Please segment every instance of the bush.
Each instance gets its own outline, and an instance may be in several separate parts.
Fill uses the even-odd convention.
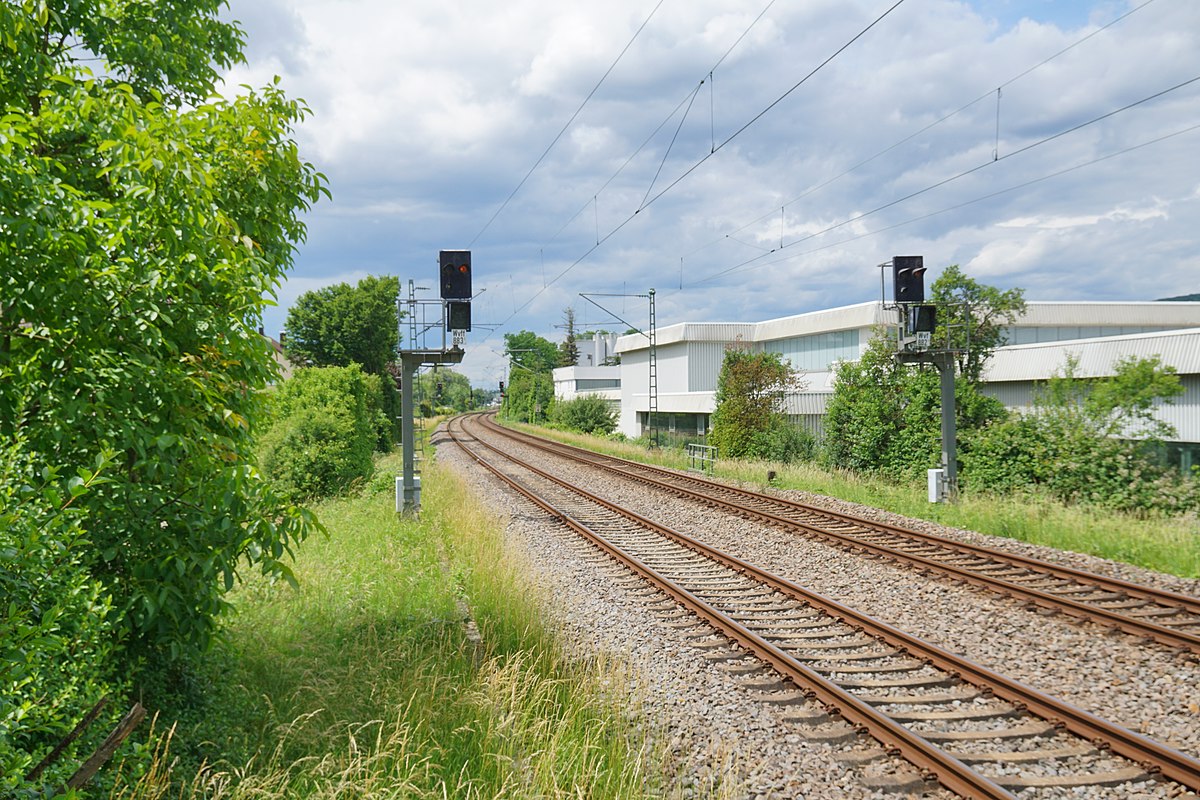
[[[587,434],[608,435],[615,430],[617,422],[616,414],[604,399],[595,395],[582,395],[569,401],[556,402],[553,407],[553,421],[562,427]]]
[[[1154,398],[1178,395],[1178,380],[1156,359],[1131,360],[1117,363],[1114,376],[1096,381],[1074,378],[1075,362],[1069,359],[1063,373],[1052,378],[1042,389],[1031,412],[993,423],[970,438],[964,456],[964,482],[972,488],[988,492],[1041,491],[1065,503],[1079,503],[1132,512],[1180,513],[1200,509],[1200,483],[1155,462],[1152,445],[1158,434],[1172,434],[1149,414]],[[1145,442],[1129,438],[1135,433],[1151,434]]]
[[[87,545],[82,512],[72,504],[99,480],[87,469],[63,482],[52,468],[36,469],[33,459],[11,444],[0,463],[0,594],[5,599],[0,608],[0,796],[13,797],[29,769],[73,729],[74,725],[99,699],[116,691],[116,617],[111,598],[101,583],[90,575],[83,554]],[[62,785],[77,764],[69,757],[40,777],[48,785]]]
[[[809,431],[799,428],[783,420],[769,429],[755,433],[751,438],[746,455],[751,458],[789,463],[812,460],[816,457],[817,446],[816,439]]]
[[[316,499],[342,493],[357,481],[369,479],[373,471],[373,453],[381,436],[390,426],[378,403],[380,396],[379,377],[364,374],[358,366],[301,369],[280,387],[274,400],[272,425],[262,439],[259,450],[259,468],[283,495],[293,499]]]
[[[826,410],[821,464],[828,469],[848,469],[862,473],[874,473],[896,479],[913,479],[923,477],[926,469],[940,465],[941,456],[941,416],[940,377],[936,371],[895,364],[892,341],[877,333],[858,362],[841,362],[836,368],[835,388]],[[956,421],[960,442],[973,430],[1005,415],[999,400],[979,394],[978,385],[960,377],[955,383]]]
[[[355,419],[349,411],[335,407],[299,408],[275,424],[262,439],[260,468],[284,496],[295,499],[323,498],[341,493],[357,480],[368,478],[372,472],[372,449],[365,444],[360,431],[356,431]]]
[[[1184,513],[1200,509],[1200,482],[1179,475],[1172,469],[1155,463],[1151,450],[1142,443],[1096,435],[1060,416],[1029,414],[990,426],[971,439],[971,448],[964,456],[964,480],[970,488],[997,494],[1041,491],[1065,503],[1076,503],[1138,513]]]

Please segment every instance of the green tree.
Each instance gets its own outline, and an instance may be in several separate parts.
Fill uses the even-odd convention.
[[[382,452],[390,451],[398,439],[401,398],[395,382],[398,371],[395,366],[399,337],[397,300],[399,292],[399,278],[368,276],[353,286],[343,283],[307,292],[300,296],[290,310],[284,328],[286,334],[284,346],[287,357],[298,366],[360,366],[367,374],[379,376],[379,401],[390,424],[381,430],[375,448]]]
[[[431,415],[438,413],[466,412],[476,407],[475,396],[469,380],[466,376],[451,369],[440,368],[419,374],[416,383],[416,398],[420,405],[427,407]]]
[[[872,471],[883,467],[891,440],[903,425],[904,392],[901,372],[895,363],[893,341],[882,328],[875,333],[858,361],[843,361],[834,367],[834,391],[829,400],[823,422],[823,442],[822,459],[826,466],[861,471]]]
[[[113,630],[118,621],[109,591],[90,572],[84,556],[87,546],[81,497],[104,482],[107,455],[101,454],[96,463],[66,478],[55,467],[38,465],[18,439],[0,449],[0,596],[5,600],[0,606],[0,797],[33,796],[33,787],[21,784],[39,756],[67,736],[81,711],[120,689],[114,652]],[[42,781],[46,787],[62,786],[76,766],[68,761],[43,774]]]
[[[941,440],[940,378],[935,370],[896,363],[894,339],[883,329],[876,331],[859,361],[842,362],[835,367],[834,390],[825,413],[821,459],[827,467],[848,469],[861,472],[878,472],[896,477],[914,477],[940,462]],[[994,399],[980,394],[976,384],[960,377],[956,382],[956,424],[960,433],[977,428],[1005,414],[1002,405]]]
[[[504,335],[506,357],[521,367],[536,373],[550,373],[559,363],[558,347],[552,342],[530,331],[523,330],[517,333]]]
[[[1025,313],[1024,291],[1016,288],[1005,291],[980,283],[964,274],[957,265],[950,265],[932,285],[929,301],[939,307],[939,324],[934,339],[964,351],[958,358],[958,374],[975,384],[979,381],[986,362],[996,348],[1006,344],[1006,329]],[[961,324],[964,314],[968,315],[969,325]]]
[[[722,456],[737,458],[750,455],[755,438],[777,427],[789,425],[783,414],[785,396],[788,391],[797,388],[796,371],[778,353],[751,353],[741,350],[729,350],[725,355],[717,385],[710,443],[718,447]]]
[[[300,214],[324,192],[323,177],[300,158],[291,130],[308,112],[274,85],[230,100],[212,97],[218,68],[240,60],[241,32],[218,17],[221,0],[176,0],[154,4],[134,0],[22,0],[0,4],[0,103],[0,264],[0,438],[20,442],[30,458],[73,476],[105,451],[117,453],[108,480],[77,501],[86,535],[75,554],[111,596],[131,668],[142,654],[159,663],[206,648],[239,570],[251,565],[288,578],[287,553],[314,528],[311,514],[280,501],[254,468],[255,433],[264,414],[263,389],[277,374],[268,347],[256,331],[264,308],[290,266],[294,246],[306,233]],[[95,75],[79,60],[99,56],[101,73]]]
[[[505,353],[510,363],[509,380],[501,413],[509,418],[527,422],[548,419],[554,398],[552,371],[559,363],[559,351],[555,344],[527,330],[512,334],[505,334]]]
[[[563,367],[573,366],[579,361],[579,351],[575,323],[575,313],[573,307],[569,307],[564,310],[564,322],[565,334],[564,341],[558,346],[559,357],[557,367]]]
[[[518,367],[511,372],[502,411],[507,418],[528,422],[545,421],[550,413],[554,400],[553,382],[549,372],[534,373]]]
[[[307,292],[300,296],[289,311],[284,328],[287,335],[284,345],[286,356],[298,366],[347,366],[357,363],[368,374],[383,375],[395,359],[398,340],[397,298],[399,291],[399,278],[368,276],[353,286],[343,283]]]

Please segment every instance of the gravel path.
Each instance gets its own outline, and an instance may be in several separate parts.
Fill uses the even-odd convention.
[[[1200,657],[1137,641],[1131,637],[1027,609],[1021,604],[877,560],[872,560],[636,487],[619,485],[591,470],[521,448],[521,455],[640,514],[669,521],[673,527],[950,650],[1195,756],[1200,754]],[[855,765],[855,754],[875,745],[867,739],[828,743],[805,738],[811,730],[782,721],[789,707],[762,704],[748,680],[721,668],[656,615],[631,584],[614,582],[614,567],[471,465],[452,445],[438,448],[439,461],[461,468],[484,501],[509,516],[508,539],[538,569],[556,618],[568,633],[593,652],[619,654],[641,675],[648,689],[646,712],[667,730],[676,764],[675,796],[854,798],[898,796],[878,790],[879,776],[912,770],[888,760]],[[800,492],[781,492],[792,498],[990,546],[998,542],[1016,552],[1181,591],[1196,592],[1199,584],[1097,559],[951,529]],[[1171,787],[1148,783],[1133,794],[1111,790],[1040,792],[1030,797],[1171,797]],[[912,796],[949,797],[936,789]]]

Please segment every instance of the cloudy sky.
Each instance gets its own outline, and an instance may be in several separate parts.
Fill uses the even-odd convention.
[[[579,327],[643,327],[648,316],[645,298],[595,297],[617,320],[579,294],[639,294],[656,289],[658,326],[684,321],[755,321],[879,298],[880,264],[894,255],[924,255],[932,278],[949,263],[991,286],[1023,288],[1029,300],[1143,300],[1200,292],[1200,2],[1189,0],[591,0],[230,0],[230,13],[248,32],[247,64],[228,75],[228,85],[262,85],[275,75],[314,112],[297,133],[304,156],[327,175],[333,196],[307,214],[309,234],[266,327],[281,329],[289,302],[310,289],[376,274],[415,280],[418,298],[435,299],[438,250],[471,249],[476,293],[463,370],[478,386],[493,387],[503,372],[503,334],[527,329],[558,342],[565,308],[574,307]]]

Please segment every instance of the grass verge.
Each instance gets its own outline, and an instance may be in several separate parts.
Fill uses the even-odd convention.
[[[398,470],[398,458],[388,458],[360,496],[328,502],[316,508],[331,535],[305,543],[294,566],[301,590],[252,578],[232,598],[239,610],[211,667],[207,713],[177,727],[169,755],[161,741],[154,769],[134,785],[121,786],[114,796],[124,798],[431,798],[564,797],[615,798],[657,796],[661,762],[618,664],[572,659],[542,620],[535,591],[524,582],[527,572],[503,547],[501,524],[473,503],[459,476],[434,464],[424,474],[421,520],[400,520],[394,512],[392,475]],[[468,603],[481,636],[468,636],[462,603]]]
[[[1188,578],[1200,578],[1200,522],[1195,517],[1143,518],[1097,509],[1065,506],[1049,500],[1027,497],[1005,498],[965,495],[953,504],[929,504],[925,485],[903,484],[822,470],[811,464],[784,465],[775,463],[725,460],[717,462],[715,477],[765,487],[768,469],[777,472],[772,487],[802,490],[889,510],[910,517],[929,520],[937,523],[1071,551],[1086,553]],[[688,468],[684,451],[669,449],[650,451],[636,444],[506,422],[515,428],[618,457],[680,469]]]

